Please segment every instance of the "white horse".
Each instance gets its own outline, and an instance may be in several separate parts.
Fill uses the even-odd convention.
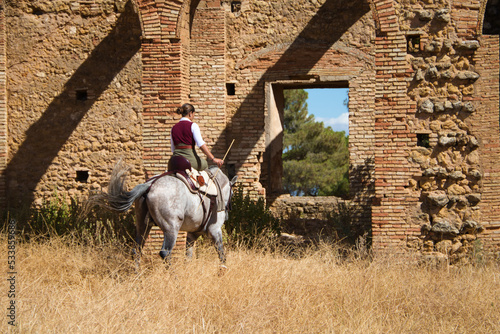
[[[176,241],[179,231],[187,231],[187,255],[191,257],[193,244],[201,234],[208,234],[215,243],[221,264],[224,265],[226,260],[222,237],[222,226],[227,218],[228,210],[232,193],[232,187],[236,181],[236,175],[231,181],[216,167],[211,167],[209,170],[213,176],[212,182],[217,182],[221,193],[219,197],[223,202],[224,211],[210,212],[210,199],[206,196],[192,193],[184,182],[174,176],[168,175],[157,177],[136,186],[130,191],[125,191],[125,179],[129,168],[119,161],[113,170],[108,188],[108,193],[95,194],[90,201],[117,212],[126,212],[135,202],[136,218],[136,255],[140,256],[145,240],[149,233],[152,226],[151,220],[159,226],[165,235],[160,255],[165,261],[170,261],[171,253]]]

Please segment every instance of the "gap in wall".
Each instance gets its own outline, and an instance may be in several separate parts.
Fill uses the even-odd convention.
[[[268,189],[275,193],[287,193],[293,196],[328,196],[349,197],[349,151],[348,144],[349,122],[348,99],[348,82],[342,83],[331,83],[322,87],[316,87],[309,85],[301,85],[283,86],[273,85],[270,101],[270,123],[274,122],[274,126],[269,126],[270,132],[281,130],[281,136],[271,134],[269,162]],[[306,109],[308,114],[301,117],[309,119],[303,124],[304,128],[297,130],[298,134],[290,136],[290,129],[286,129],[289,122],[284,116],[285,104],[285,95],[294,90],[302,90],[302,100],[307,93],[306,101],[302,101],[304,113]],[[315,138],[314,131],[320,131],[321,135]],[[290,141],[295,135],[294,143],[290,146]],[[294,183],[294,179],[301,181]],[[304,186],[298,184],[303,182]]]

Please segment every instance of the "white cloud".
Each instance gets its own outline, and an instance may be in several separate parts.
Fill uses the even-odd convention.
[[[349,114],[348,112],[340,114],[338,117],[329,118],[321,117],[315,118],[316,121],[323,122],[325,126],[329,126],[335,131],[344,131],[348,134],[349,120]]]

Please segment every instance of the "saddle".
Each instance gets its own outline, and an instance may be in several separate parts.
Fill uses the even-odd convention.
[[[199,171],[191,167],[190,161],[181,156],[174,156],[169,160],[168,172],[172,172],[173,175],[184,182],[190,191],[195,194],[200,192],[209,196],[216,196],[220,195],[220,189],[218,189],[218,184],[214,178],[214,175],[207,170]]]

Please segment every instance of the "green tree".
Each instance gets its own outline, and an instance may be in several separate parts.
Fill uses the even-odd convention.
[[[329,127],[325,127],[323,122],[316,122],[313,115],[308,115],[307,103],[308,93],[302,89],[284,91],[285,102],[284,115],[284,140],[283,161],[284,173],[283,182],[285,190],[293,195],[320,196],[346,196],[349,190],[348,173],[349,156],[348,151],[348,138],[343,131],[339,132],[334,131]]]

